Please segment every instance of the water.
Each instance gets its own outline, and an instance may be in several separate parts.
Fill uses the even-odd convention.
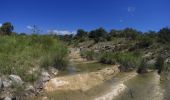
[[[163,100],[163,90],[160,84],[159,76],[156,72],[152,72],[150,73],[149,73],[141,75],[137,75],[135,78],[128,81],[124,83],[127,87],[128,88],[113,100]]]
[[[76,64],[72,62],[70,64],[65,71],[60,72],[58,76],[75,75],[73,74],[85,73],[92,72],[102,69],[106,67],[110,67],[110,65],[107,65],[99,63],[90,63],[80,64]]]
[[[168,82],[161,84],[159,78],[160,78],[158,74],[156,72],[152,72],[145,74],[139,75],[135,75],[134,72],[129,72],[131,73],[119,73],[119,74],[115,76],[110,80],[105,81],[104,83],[94,87],[89,90],[85,91],[80,90],[72,91],[57,91],[49,93],[46,93],[41,97],[46,96],[47,96],[49,100],[170,100],[170,97],[168,93],[170,93],[170,86],[169,82]],[[96,63],[93,63],[89,64],[82,64],[69,66],[71,67],[66,71],[59,75],[70,75],[80,73],[84,73],[96,71],[105,67],[108,67],[105,65]],[[36,100],[41,100],[37,98],[36,98]]]

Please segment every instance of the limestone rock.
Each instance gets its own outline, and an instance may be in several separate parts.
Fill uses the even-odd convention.
[[[22,85],[24,83],[20,77],[16,75],[10,75],[9,77],[12,81],[13,82],[17,83],[18,85]]]

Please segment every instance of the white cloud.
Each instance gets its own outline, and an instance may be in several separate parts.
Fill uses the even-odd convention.
[[[128,7],[127,10],[129,12],[135,12],[136,11],[136,7]]]
[[[1,22],[0,24],[0,28],[2,26]]]
[[[33,29],[33,27],[29,25],[25,28],[32,30],[30,29]]]
[[[75,34],[77,32],[73,31],[63,30],[58,30],[54,29],[56,30],[50,30],[46,31],[50,34],[65,35],[68,34]]]

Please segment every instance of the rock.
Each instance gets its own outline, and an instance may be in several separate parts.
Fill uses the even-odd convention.
[[[147,53],[142,56],[143,58],[147,58],[151,57],[153,53],[151,52],[149,52]]]
[[[12,85],[12,81],[8,80],[4,80],[3,79],[2,84],[3,82],[2,87],[7,88],[11,86]]]
[[[13,100],[9,97],[5,97],[4,100]]]
[[[48,97],[43,97],[42,100],[49,100]]]
[[[48,72],[43,72],[42,71],[41,76],[42,74],[41,79],[44,83],[45,82],[49,81],[51,76],[50,76]]]
[[[57,75],[59,71],[55,68],[50,68],[50,72],[54,75]]]
[[[165,61],[165,63],[170,63],[170,58],[167,58]]]
[[[32,85],[27,85],[25,90],[27,91],[34,92],[35,89],[34,88]]]
[[[152,59],[148,61],[147,64],[150,65],[154,65],[156,63],[156,59]]]
[[[0,77],[0,90],[2,88],[3,82]]]
[[[9,77],[11,80],[19,85],[22,85],[24,83],[20,77],[16,75],[10,75]]]

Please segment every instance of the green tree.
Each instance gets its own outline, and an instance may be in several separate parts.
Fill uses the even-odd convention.
[[[140,31],[139,33],[137,30],[131,28],[127,28],[122,31],[122,36],[128,38],[132,39],[136,39],[139,35]]]
[[[107,30],[106,32],[104,28],[99,28],[95,30],[92,30],[89,34],[89,38],[91,38],[95,40],[95,42],[105,41],[107,36]]]
[[[161,42],[170,42],[170,28],[162,28],[159,32],[158,36],[159,36]]]
[[[4,22],[0,28],[1,34],[4,35],[11,35],[13,30],[14,30],[14,26],[9,22],[5,22],[5,24]]]
[[[77,34],[75,36],[76,39],[83,41],[88,37],[88,32],[87,32],[82,29],[78,29],[77,32]]]
[[[113,29],[112,29],[109,34],[110,34],[111,37],[118,37],[120,35],[121,31]]]

